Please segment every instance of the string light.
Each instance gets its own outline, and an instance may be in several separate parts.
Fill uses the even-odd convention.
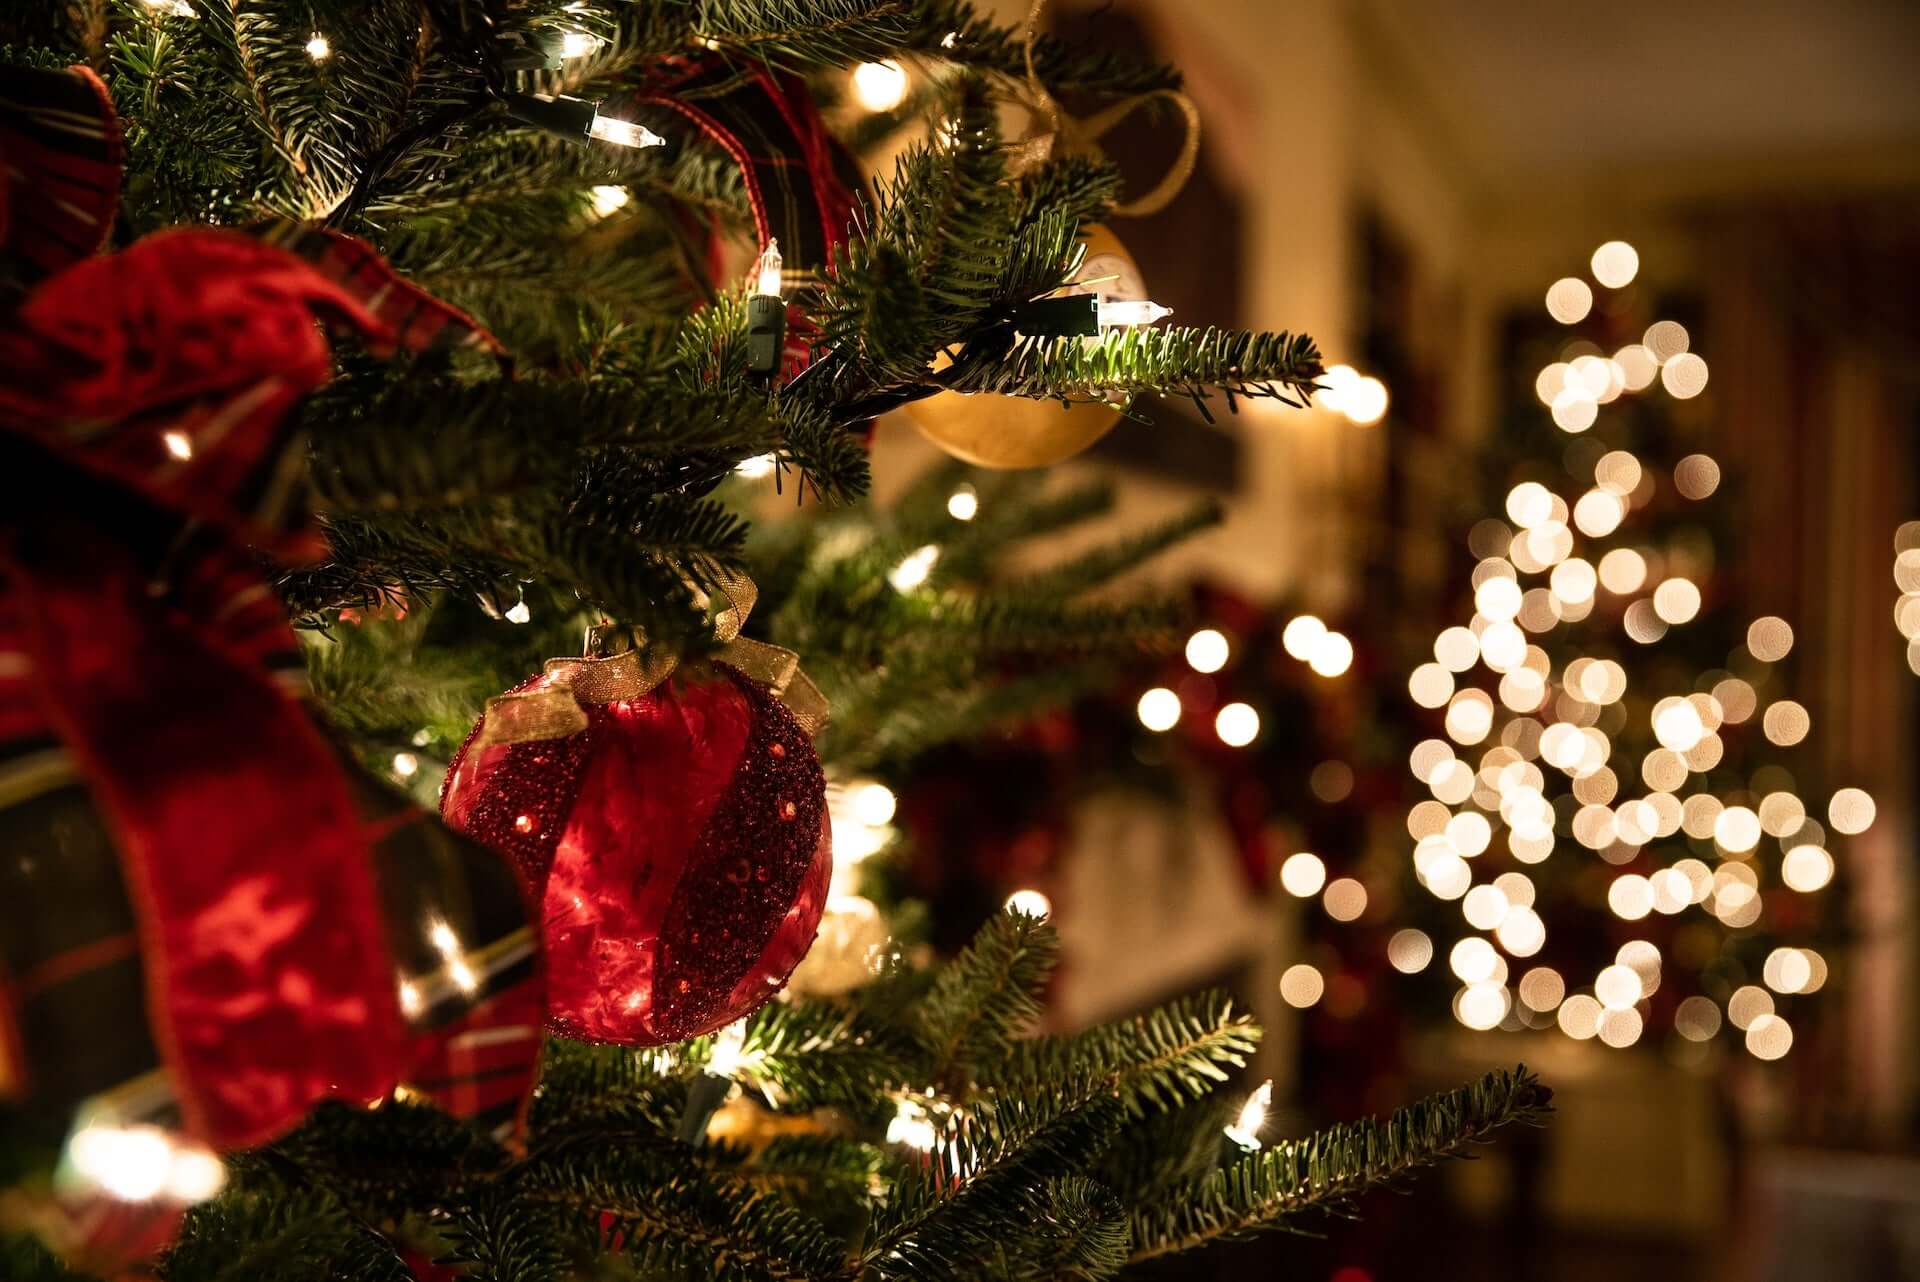
[[[973,520],[977,514],[979,505],[977,493],[972,485],[962,484],[950,495],[946,505],[949,516],[956,520],[964,522]]]
[[[898,1105],[894,1116],[889,1122],[886,1134],[887,1142],[899,1144],[924,1152],[932,1150],[937,1143],[938,1133],[927,1111],[915,1101],[903,1098]]]
[[[1310,898],[1319,892],[1326,881],[1326,871],[1324,863],[1317,855],[1309,852],[1297,852],[1286,859],[1281,866],[1280,877],[1282,886],[1288,893],[1300,898]]]
[[[1165,687],[1155,687],[1142,694],[1137,705],[1137,715],[1142,725],[1152,732],[1162,732],[1172,729],[1180,720],[1182,713],[1181,701],[1174,691]]]
[[[1632,245],[1626,242],[1616,240],[1604,243],[1593,252],[1590,263],[1595,280],[1609,288],[1622,288],[1633,281],[1639,266],[1639,255]]]
[[[589,56],[596,52],[604,42],[599,38],[587,32],[576,30],[566,30],[562,37],[560,51],[562,58],[571,59]]]
[[[1216,715],[1215,724],[1216,734],[1223,743],[1231,747],[1243,747],[1253,742],[1260,732],[1260,719],[1256,710],[1246,703],[1234,702],[1223,706]]]
[[[852,73],[852,86],[856,100],[865,110],[876,113],[890,111],[899,106],[907,96],[909,85],[908,73],[900,63],[891,59],[859,64]]]
[[[1586,317],[1591,309],[1593,298],[1591,288],[1583,281],[1576,277],[1565,277],[1555,282],[1548,290],[1546,296],[1546,307],[1549,314],[1556,322],[1569,325],[1577,323]]]
[[[590,191],[591,206],[596,216],[603,218],[609,216],[627,205],[631,198],[627,189],[623,186],[607,184],[593,186]]]
[[[915,589],[926,583],[939,559],[941,551],[937,545],[929,544],[921,547],[908,555],[888,573],[888,581],[896,591],[905,592]]]
[[[164,1201],[183,1204],[203,1201],[216,1195],[224,1185],[227,1171],[215,1153],[191,1141],[174,1137],[154,1126],[121,1126],[98,1121],[84,1124],[69,1138],[65,1155],[71,1172],[117,1199],[130,1202]]]
[[[510,622],[520,625],[530,622],[531,616],[530,608],[524,598],[524,597],[503,613],[503,617]]]
[[[1289,967],[1282,975],[1279,984],[1280,995],[1290,1005],[1299,1009],[1309,1008],[1318,1003],[1324,993],[1325,983],[1320,971],[1312,965],[1301,963]]]
[[[777,457],[773,452],[751,457],[740,462],[734,469],[735,474],[743,478],[753,480],[762,479],[772,474],[777,468]]]
[[[1387,411],[1390,400],[1387,388],[1378,378],[1362,375],[1352,367],[1342,364],[1326,369],[1314,398],[1322,407],[1341,414],[1356,425],[1369,425],[1380,420]]]
[[[170,430],[162,433],[162,441],[168,453],[176,459],[183,461],[191,459],[193,452],[191,441],[185,433],[177,430]]]
[[[1305,663],[1311,658],[1314,648],[1327,632],[1326,626],[1318,617],[1308,614],[1295,617],[1286,624],[1282,632],[1282,643],[1287,655]]]
[[[1188,663],[1195,671],[1205,674],[1216,672],[1224,666],[1230,656],[1230,645],[1225,635],[1215,629],[1208,628],[1197,631],[1189,637],[1185,647],[1185,656]]]
[[[1248,1096],[1234,1122],[1223,1129],[1226,1136],[1248,1152],[1257,1151],[1263,1146],[1258,1134],[1266,1122],[1271,1101],[1273,1084],[1268,1078]]]
[[[1152,325],[1172,314],[1172,309],[1149,300],[1113,300],[1101,299],[1096,306],[1097,322],[1102,329],[1115,328],[1138,328]]]
[[[324,61],[330,57],[332,52],[330,44],[326,37],[318,32],[314,32],[304,47],[307,54],[313,61],[318,62]]]
[[[1020,889],[1011,894],[1005,902],[1006,909],[1034,917],[1042,917],[1051,916],[1052,906],[1049,898],[1040,891],[1032,889]]]
[[[745,1020],[741,1019],[724,1027],[714,1035],[707,1061],[702,1070],[707,1074],[719,1078],[731,1078],[738,1072],[743,1062],[745,1041]]]
[[[418,758],[415,754],[405,751],[396,753],[392,759],[392,771],[400,779],[409,779],[417,773],[419,766]]]

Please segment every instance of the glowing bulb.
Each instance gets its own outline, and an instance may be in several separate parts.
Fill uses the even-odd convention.
[[[888,1126],[886,1136],[888,1142],[901,1144],[925,1152],[934,1148],[938,1138],[938,1134],[926,1111],[911,1100],[902,1100]]]
[[[515,624],[527,624],[531,618],[530,609],[524,598],[504,612],[503,616],[506,620]]]
[[[927,581],[939,559],[940,549],[935,545],[927,544],[909,554],[888,573],[888,580],[896,591],[905,592],[921,586]]]
[[[1005,902],[1006,909],[1033,917],[1045,917],[1051,915],[1052,907],[1049,898],[1039,891],[1031,889],[1020,889],[1010,895]]]
[[[1137,705],[1137,715],[1142,725],[1150,731],[1163,732],[1172,729],[1179,721],[1182,714],[1182,706],[1178,695],[1171,689],[1164,687],[1155,687],[1142,694]]]
[[[1604,243],[1594,251],[1590,263],[1595,279],[1607,288],[1620,288],[1630,283],[1637,273],[1640,258],[1634,247],[1626,242],[1617,240]]]
[[[126,1201],[149,1201],[165,1190],[173,1156],[173,1146],[164,1132],[150,1126],[124,1128],[107,1125],[87,1125],[75,1133],[69,1141],[66,1154],[75,1171],[116,1198]]]
[[[777,298],[782,296],[783,276],[783,259],[779,249],[777,238],[769,238],[766,246],[756,261],[754,272],[756,293],[761,296]]]
[[[854,817],[862,824],[869,827],[882,827],[891,821],[897,809],[897,800],[894,793],[885,785],[877,782],[869,782],[856,789],[852,795],[851,806]]]
[[[1364,426],[1378,422],[1386,413],[1390,400],[1387,388],[1379,379],[1367,375],[1356,380],[1345,391],[1341,399],[1341,410],[1352,423]]]
[[[1149,326],[1172,314],[1172,309],[1148,300],[1102,300],[1097,303],[1097,323],[1103,328],[1127,327],[1131,328]]]
[[[1434,951],[1430,937],[1418,929],[1408,928],[1396,932],[1388,942],[1388,958],[1391,965],[1400,973],[1413,974],[1423,970],[1431,961]]]
[[[219,1193],[226,1181],[226,1169],[218,1157],[209,1150],[180,1143],[174,1147],[163,1190],[171,1200],[186,1203],[204,1201]]]
[[[1243,1105],[1235,1122],[1224,1128],[1225,1135],[1247,1151],[1256,1151],[1262,1146],[1258,1134],[1265,1124],[1272,1095],[1272,1081],[1268,1079],[1252,1092]]]
[[[972,486],[963,484],[948,498],[947,511],[951,518],[964,522],[971,521],[977,514],[979,505],[977,493]]]
[[[630,194],[624,186],[603,184],[592,187],[590,191],[591,206],[596,216],[605,218],[627,205],[631,200]]]
[[[1631,967],[1617,963],[1604,968],[1599,974],[1595,983],[1595,996],[1607,1010],[1621,1010],[1630,1008],[1643,997],[1643,984],[1640,975]]]
[[[1317,1004],[1324,992],[1324,980],[1318,969],[1308,964],[1301,963],[1290,967],[1284,972],[1279,983],[1279,990],[1282,997],[1288,1004],[1300,1009],[1305,1009]]]
[[[588,131],[591,137],[615,145],[630,148],[641,148],[665,145],[667,140],[645,126],[636,123],[602,115],[597,111]]]
[[[908,92],[909,78],[903,66],[893,59],[859,64],[852,73],[852,85],[855,97],[861,106],[869,112],[884,112],[892,110],[903,102]]]
[[[190,459],[193,454],[191,441],[185,433],[174,429],[163,433],[162,440],[167,451],[172,457],[184,461]]]
[[[413,753],[405,752],[400,752],[395,754],[392,760],[392,768],[395,775],[402,779],[410,778],[418,772],[418,759]]]
[[[1315,646],[1309,664],[1313,671],[1322,677],[1331,678],[1344,674],[1351,666],[1354,651],[1350,640],[1343,634],[1329,630]]]
[[[1325,624],[1315,616],[1309,614],[1297,616],[1288,622],[1282,633],[1283,647],[1289,656],[1303,662],[1310,660],[1317,646],[1327,631]]]
[[[775,454],[769,453],[748,458],[740,462],[734,469],[736,475],[746,479],[762,479],[772,474],[777,466],[777,458]]]
[[[594,53],[603,43],[600,39],[586,32],[570,30],[563,33],[560,53],[562,57],[570,59],[588,56]]]
[[[186,0],[143,0],[144,7],[154,16],[159,16],[193,18],[198,16],[191,4]]]
[[[1315,854],[1308,852],[1296,852],[1283,862],[1280,873],[1281,886],[1289,893],[1299,898],[1310,898],[1320,891],[1326,880],[1325,863]]]
[[[1551,318],[1563,324],[1574,324],[1584,319],[1591,309],[1593,298],[1591,288],[1583,281],[1573,276],[1557,280],[1549,289],[1546,295],[1546,306]]]
[[[464,958],[455,956],[447,961],[446,970],[450,979],[460,991],[468,995],[476,993],[479,988],[479,980]]]
[[[324,61],[331,56],[331,49],[329,41],[322,34],[315,32],[304,46],[307,53],[312,60],[316,62]]]
[[[428,938],[434,948],[445,958],[453,958],[462,952],[459,938],[447,922],[435,919],[428,925]]]
[[[1215,725],[1216,733],[1222,742],[1231,747],[1243,747],[1254,741],[1260,731],[1260,720],[1257,711],[1246,703],[1234,702],[1222,707],[1216,717]]]
[[[715,1034],[704,1072],[715,1077],[730,1078],[737,1072],[742,1063],[745,1039],[745,1020],[742,1019],[726,1026]]]
[[[1224,666],[1229,656],[1230,650],[1227,638],[1217,630],[1209,628],[1195,632],[1187,641],[1185,649],[1186,660],[1195,671],[1202,673],[1214,673]]]

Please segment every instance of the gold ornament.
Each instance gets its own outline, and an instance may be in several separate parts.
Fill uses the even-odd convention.
[[[920,433],[958,459],[984,468],[1008,470],[1051,466],[1077,454],[1106,434],[1119,419],[1122,407],[1100,402],[1070,403],[988,393],[945,392],[906,405],[906,412]],[[1085,260],[1075,280],[1085,283],[1077,292],[1095,294],[1104,301],[1146,301],[1147,295],[1138,266],[1113,232],[1102,224],[1087,228]],[[936,363],[936,370],[948,363],[943,355]]]

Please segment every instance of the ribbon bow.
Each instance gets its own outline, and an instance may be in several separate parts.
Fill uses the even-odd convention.
[[[1117,204],[1110,210],[1110,215],[1140,217],[1161,211],[1175,199],[1192,176],[1197,162],[1201,125],[1198,108],[1186,93],[1173,89],[1160,89],[1126,98],[1081,120],[1066,114],[1037,73],[1035,58],[1039,19],[1050,0],[1032,0],[1023,37],[1027,95],[1021,100],[1033,119],[1028,133],[1018,148],[1025,165],[1034,166],[1051,159],[1055,153],[1100,155],[1098,140],[1136,110],[1158,99],[1170,102],[1180,111],[1186,125],[1181,150],[1172,167],[1150,191],[1133,200]],[[1043,131],[1040,127],[1042,120],[1051,127]]]
[[[542,676],[533,686],[488,699],[480,733],[472,748],[569,737],[589,727],[586,707],[643,697],[667,680],[679,665],[678,656],[645,644],[603,657],[552,659],[545,663]],[[715,657],[761,684],[786,706],[809,735],[817,736],[828,720],[828,704],[821,690],[799,667],[799,655],[790,650],[740,635],[757,597],[757,588],[746,575],[723,570],[716,578],[715,589],[728,603],[714,615],[715,636],[725,644]]]

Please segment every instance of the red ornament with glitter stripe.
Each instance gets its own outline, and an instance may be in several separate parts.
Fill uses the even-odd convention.
[[[750,1013],[775,994],[812,944],[822,913],[832,866],[823,772],[806,729],[768,689],[726,663],[683,664],[667,681],[635,697],[582,703],[586,726],[573,734],[518,742],[490,742],[484,717],[452,763],[441,804],[451,824],[514,858],[542,905],[547,952],[548,1026],[566,1037],[634,1045],[660,1045],[707,1033]],[[537,692],[554,678],[550,673],[524,682],[514,693]]]

